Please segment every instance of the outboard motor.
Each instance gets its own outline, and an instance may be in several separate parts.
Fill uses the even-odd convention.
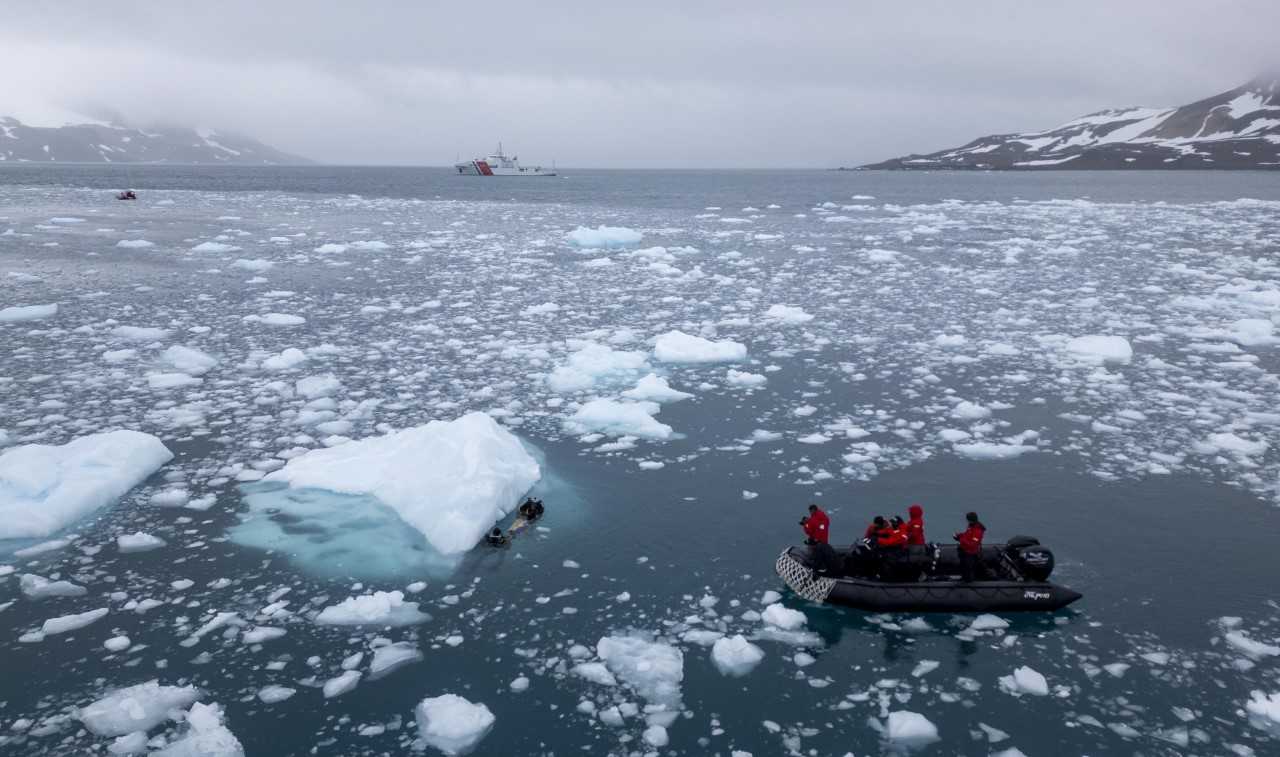
[[[1032,537],[1024,536],[1015,536],[1008,540],[1006,550],[1022,574],[1029,580],[1040,582],[1047,581],[1052,572],[1054,565],[1054,555],[1048,548],[1041,546],[1038,540]]]

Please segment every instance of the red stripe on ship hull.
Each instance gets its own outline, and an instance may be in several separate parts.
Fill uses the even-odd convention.
[[[493,174],[492,170],[485,160],[477,160],[475,164],[480,175],[487,176],[492,176]]]

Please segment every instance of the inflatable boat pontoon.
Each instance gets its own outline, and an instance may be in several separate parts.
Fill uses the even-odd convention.
[[[982,578],[962,582],[958,549],[955,545],[928,545],[912,547],[899,556],[887,561],[865,545],[856,545],[846,550],[819,544],[789,547],[776,559],[776,571],[791,590],[810,601],[841,605],[874,612],[994,612],[1058,610],[1081,598],[1082,594],[1047,581],[1053,566],[1053,554],[1032,537],[1016,537],[1005,544],[985,545],[982,552]]]

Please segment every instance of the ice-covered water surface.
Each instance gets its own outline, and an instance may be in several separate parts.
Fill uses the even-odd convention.
[[[156,434],[177,457],[152,478],[49,550],[1,560],[16,570],[0,580],[1,648],[23,690],[0,689],[7,739],[33,755],[110,742],[83,730],[75,710],[129,685],[195,686],[251,755],[266,747],[378,754],[419,741],[414,710],[424,699],[456,693],[493,714],[480,749],[684,753],[870,750],[889,742],[942,750],[1215,751],[1275,748],[1267,696],[1278,691],[1276,600],[1256,580],[1279,567],[1267,551],[1280,481],[1280,383],[1277,379],[1280,201],[1224,195],[1139,203],[1027,198],[946,199],[921,176],[911,199],[877,200],[876,178],[828,176],[802,194],[766,191],[732,207],[713,199],[678,209],[612,203],[433,201],[295,193],[155,191],[122,209],[83,189],[0,187],[1,305],[43,315],[0,323],[7,407],[0,444],[55,444],[117,428]],[[882,617],[807,608],[800,619],[760,596],[779,585],[769,567],[808,498],[826,502],[837,534],[856,534],[870,515],[923,501],[933,537],[948,535],[965,509],[979,508],[997,536],[1030,530],[1057,550],[1062,580],[1087,594],[1077,613],[972,626],[972,617]],[[309,451],[461,416],[479,410],[548,451],[547,467],[579,487],[583,505],[557,511],[505,551],[480,551],[441,571],[420,536],[372,499],[256,483]],[[20,574],[84,586],[85,594],[36,598],[20,591]],[[350,597],[374,619],[354,629],[316,621]],[[163,713],[140,743],[179,739],[191,729]],[[393,624],[395,590],[432,619]],[[123,548],[116,538],[143,532],[164,542],[144,552]],[[285,536],[317,545],[302,560]],[[653,660],[641,677],[625,658]]]

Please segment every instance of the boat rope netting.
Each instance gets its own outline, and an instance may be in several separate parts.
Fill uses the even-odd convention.
[[[781,553],[776,562],[775,568],[777,573],[792,590],[804,598],[814,602],[824,602],[837,582],[833,579],[817,577],[811,569],[792,558],[788,550]]]

